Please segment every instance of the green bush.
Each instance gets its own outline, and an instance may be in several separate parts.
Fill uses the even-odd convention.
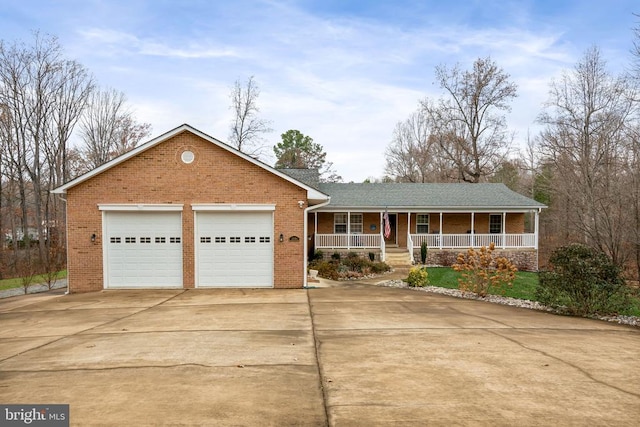
[[[558,308],[571,314],[581,315],[596,314],[612,314],[629,309],[630,305],[629,290],[621,276],[621,270],[604,253],[580,244],[574,244],[556,249],[550,257],[551,270],[540,273],[539,285],[536,290],[536,298],[543,304]]]
[[[370,261],[373,262],[375,261],[375,258],[376,256],[374,252],[369,252],[368,255]]]
[[[426,267],[413,267],[410,271],[407,280],[408,285],[414,287],[423,287],[428,285],[428,273]]]
[[[421,258],[421,262],[424,266],[426,264],[427,254],[427,246],[426,241],[423,241],[421,245],[420,254]]]
[[[338,252],[334,252],[331,256],[332,259],[335,260],[340,260],[341,258],[341,254]]]

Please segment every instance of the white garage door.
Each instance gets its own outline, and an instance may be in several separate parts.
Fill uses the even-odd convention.
[[[198,287],[273,287],[273,212],[196,212],[197,283]]]
[[[104,237],[105,253],[105,287],[112,288],[143,288],[182,287],[182,235],[181,212],[105,212],[105,233]]]

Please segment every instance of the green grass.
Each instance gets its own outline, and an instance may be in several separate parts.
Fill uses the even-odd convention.
[[[0,290],[4,290],[23,287],[21,278],[12,278],[8,279],[0,280]],[[33,284],[46,283],[46,275],[38,275],[33,278],[33,281],[29,284],[31,285]],[[67,270],[62,270],[57,273],[57,279],[66,278],[67,274]]]
[[[511,288],[506,288],[504,293],[501,293],[499,289],[490,289],[489,294],[502,295],[514,298],[531,300],[535,300],[535,292],[538,282],[538,273],[520,271],[516,273],[516,280]],[[434,286],[454,289],[458,289],[458,280],[461,276],[461,273],[455,271],[451,268],[447,267],[428,267],[428,271],[429,285]]]
[[[514,298],[537,301],[535,294],[539,278],[538,273],[531,272],[520,271],[516,273],[516,279],[511,288],[506,288],[504,293],[501,293],[499,289],[490,289],[488,294],[501,295]],[[451,267],[427,267],[428,273],[429,285],[439,287],[454,289],[458,289],[458,279],[462,273],[454,271]],[[640,317],[640,291],[636,290],[632,298],[632,307],[622,314]]]

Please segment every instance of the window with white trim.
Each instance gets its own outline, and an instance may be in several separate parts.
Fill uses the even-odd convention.
[[[350,230],[352,234],[362,234],[363,232],[363,215],[361,214],[351,214],[350,219]]]
[[[347,214],[345,213],[335,213],[334,216],[334,234],[346,234],[347,232]]]
[[[416,233],[419,234],[428,234],[429,232],[429,214],[417,214],[416,219]]]
[[[492,234],[498,234],[502,233],[502,215],[498,214],[491,214],[489,219],[489,233]]]
[[[349,221],[350,227],[350,234],[363,234],[363,214],[359,213],[350,214],[350,219],[348,213],[334,213],[334,234],[347,234],[347,225]]]

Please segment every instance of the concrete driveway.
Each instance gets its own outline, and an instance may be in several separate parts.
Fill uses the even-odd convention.
[[[591,320],[558,316],[529,310],[400,289],[355,284],[307,290],[214,290],[112,291],[75,295],[37,295],[0,300],[0,403],[70,403],[72,425],[261,425],[285,426],[466,425],[590,425],[638,426],[640,414],[640,329]]]

